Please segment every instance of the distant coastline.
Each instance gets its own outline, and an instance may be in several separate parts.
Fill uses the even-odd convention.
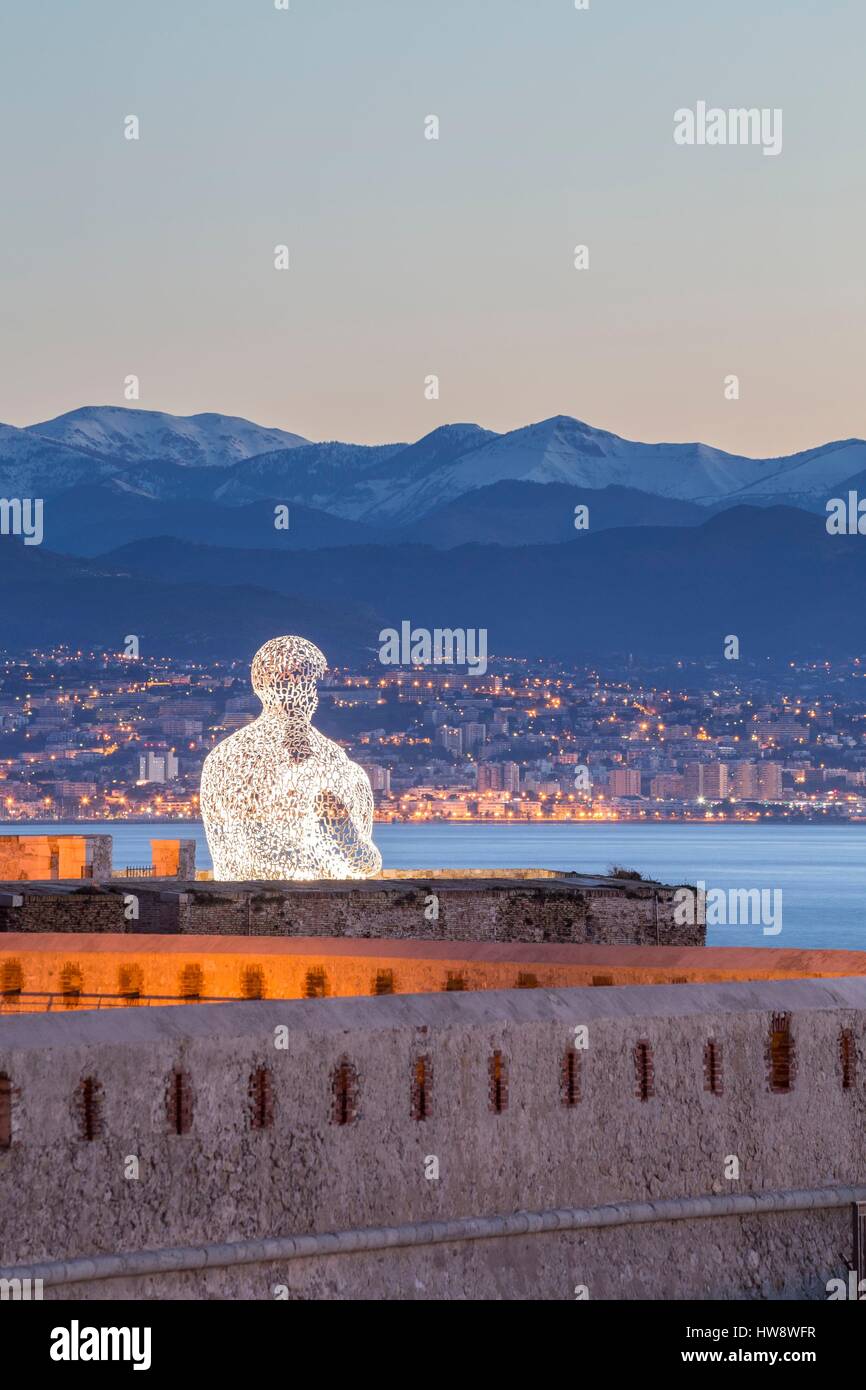
[[[737,818],[720,815],[702,816],[659,815],[560,817],[512,816],[500,818],[487,816],[435,817],[416,818],[411,816],[385,815],[376,814],[374,824],[411,826],[421,829],[427,826],[454,826],[477,825],[489,827],[539,827],[603,825],[653,826],[672,825],[705,827],[781,825],[800,826],[866,826],[866,816],[807,814],[800,815],[766,814]],[[63,825],[102,825],[113,826],[179,825],[202,826],[200,818],[178,816],[137,818],[48,816],[0,822],[0,826],[25,830],[28,826]]]

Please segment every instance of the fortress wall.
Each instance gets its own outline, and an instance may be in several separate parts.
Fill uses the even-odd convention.
[[[182,1003],[191,997],[234,999],[255,998],[288,999],[526,988],[564,988],[585,986],[851,976],[866,973],[866,952],[720,948],[616,947],[558,944],[426,942],[351,938],[145,935],[42,933],[8,933],[0,937],[0,1013],[46,1008],[45,995],[68,995],[71,980],[82,996],[138,996]],[[91,999],[55,998],[53,1007],[96,1007]]]
[[[201,935],[309,936],[504,942],[555,942],[701,946],[706,932],[701,923],[680,925],[674,921],[674,889],[669,886],[563,874],[540,879],[462,876],[304,883],[214,883],[172,878],[117,878],[100,883],[100,891],[117,901],[107,908],[105,895],[75,893],[75,883],[0,881],[0,931],[114,930]],[[159,863],[175,865],[185,842],[164,842],[169,845]]]
[[[78,879],[82,878],[86,860],[85,841],[83,836],[28,835],[24,836],[0,836],[0,874],[5,878],[24,880],[57,878],[61,876]]]
[[[194,839],[177,839],[155,838],[150,840],[151,848],[151,859],[154,875],[159,878],[170,877],[187,879],[195,876],[196,843]]]
[[[83,886],[54,891],[33,891],[28,883],[0,884],[0,910],[0,945],[6,933],[32,933],[123,932],[128,926],[124,913],[123,895]]]
[[[111,876],[112,839],[110,835],[0,835],[0,879],[21,881],[69,879],[79,880],[86,876],[99,879]]]
[[[563,877],[543,882],[443,879],[302,884],[215,884],[167,879],[116,879],[99,886],[117,902],[107,909],[105,896],[52,892],[49,884],[0,883],[0,891],[22,898],[20,907],[0,906],[0,931],[117,930],[198,935],[308,936],[504,942],[572,942],[576,943],[702,945],[706,930],[701,924],[679,925],[673,921],[673,889],[665,886],[604,884],[604,880],[576,881]],[[134,898],[137,917],[124,917],[123,899]]]
[[[351,884],[285,885],[179,884],[177,897],[140,890],[139,930],[177,930],[184,933],[412,938],[463,941],[590,942],[597,943],[702,945],[706,931],[701,924],[679,925],[673,921],[673,889],[662,886],[597,886],[598,879],[586,884],[563,878],[537,883],[428,879],[394,882],[380,880]],[[171,911],[176,911],[176,928],[167,925]],[[139,888],[131,881],[124,890],[139,894]]]
[[[0,1067],[12,1090],[12,1143],[0,1152],[0,1245],[5,1265],[121,1250],[149,1249],[565,1207],[856,1184],[866,1181],[863,1090],[866,1061],[866,980],[545,990],[258,1003],[23,1016],[0,1023]],[[281,1271],[300,1295],[451,1296],[567,1297],[575,1282],[628,1298],[651,1284],[654,1297],[697,1295],[708,1288],[757,1297],[767,1283],[790,1295],[810,1296],[839,1270],[839,1252],[850,1252],[848,1214],[837,1210],[687,1223],[509,1238],[441,1247],[318,1258]],[[203,1295],[268,1297],[280,1262],[170,1278],[167,1285]],[[577,1025],[586,1026],[588,1045],[572,1063],[570,1105],[567,1062]],[[707,1090],[707,1042],[716,1045],[715,1091]],[[419,1118],[418,1059],[425,1059],[425,1118]],[[265,1103],[250,1082],[262,1068],[267,1076]],[[724,1176],[732,1154],[741,1165],[738,1182]],[[432,1155],[439,1161],[438,1180],[424,1176]],[[125,1177],[131,1155],[138,1160],[140,1177]],[[112,1296],[112,1285],[93,1284],[94,1296]],[[775,1042],[788,1019],[784,1058]],[[284,1026],[286,1048],[275,1047],[275,1028]],[[847,1073],[843,1067],[842,1030],[848,1038]],[[781,1074],[791,1089],[773,1092]]]

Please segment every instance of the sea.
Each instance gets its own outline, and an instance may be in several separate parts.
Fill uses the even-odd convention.
[[[707,925],[707,945],[866,949],[866,825],[719,824],[715,825],[609,823],[489,825],[479,824],[378,824],[373,832],[386,868],[404,869],[537,867],[602,874],[615,864],[669,884],[701,884],[721,902],[720,925]],[[0,833],[112,833],[115,868],[149,865],[151,837],[195,837],[197,844],[197,866],[208,869],[211,863],[201,822],[143,823],[101,821],[87,824],[32,823],[0,826]],[[733,922],[734,911],[725,910],[732,890],[759,890],[773,910],[754,923]]]

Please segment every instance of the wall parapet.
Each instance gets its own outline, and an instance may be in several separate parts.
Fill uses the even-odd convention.
[[[303,883],[234,883],[152,878],[114,879],[102,885],[106,893],[125,903],[130,931],[197,935],[316,936],[514,942],[557,942],[699,946],[705,941],[704,925],[674,921],[674,888],[653,883],[565,874],[547,878],[450,877],[384,878],[364,881]],[[69,930],[103,930],[89,924],[97,908],[81,899],[72,905],[53,884],[28,884],[18,916],[0,907],[0,930],[39,930],[40,914],[49,910],[39,897],[53,891],[59,902],[54,918],[64,918]],[[23,884],[0,883],[0,892],[21,894]]]
[[[0,936],[0,1015],[49,1008],[69,1009],[196,1001],[373,996],[463,991],[702,983],[736,980],[835,978],[866,974],[866,952],[765,948],[610,946],[568,943],[476,942],[400,939],[135,934],[123,933],[9,932]],[[854,1042],[842,1038],[839,1055],[852,1081],[857,1073]],[[715,1048],[710,1063],[715,1085],[722,1082]],[[76,974],[75,998],[67,997],[70,967]]]

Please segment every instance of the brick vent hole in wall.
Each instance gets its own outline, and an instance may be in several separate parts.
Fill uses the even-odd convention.
[[[592,987],[604,987],[613,986],[614,982],[612,975],[596,975],[592,977]]]
[[[843,1028],[840,1033],[839,1042],[842,1082],[842,1089],[849,1090],[856,1088],[856,1044],[853,1030],[849,1028]]]
[[[190,1132],[192,1125],[193,1104],[191,1087],[188,1075],[182,1069],[177,1069],[170,1075],[167,1096],[167,1114],[170,1133],[184,1135]]]
[[[358,1105],[358,1080],[357,1071],[349,1059],[344,1057],[337,1064],[332,1074],[332,1122],[341,1126],[353,1123],[357,1117]]]
[[[716,1040],[708,1039],[704,1048],[704,1090],[714,1095],[719,1095],[723,1094],[722,1047]]]
[[[489,1101],[492,1112],[496,1114],[502,1114],[506,1110],[508,1102],[508,1087],[506,1063],[501,1050],[494,1050],[489,1062]]]
[[[0,1073],[0,1150],[10,1149],[12,1140],[12,1085],[11,1078],[5,1073]]]
[[[517,988],[530,989],[534,989],[539,987],[538,977],[533,973],[527,972],[519,972],[517,979]]]
[[[273,1090],[271,1074],[267,1067],[261,1065],[251,1074],[249,1083],[250,1119],[251,1128],[259,1130],[271,1127],[273,1123]]]
[[[649,1042],[641,1039],[634,1048],[634,1059],[636,1078],[636,1093],[638,1100],[647,1101],[654,1096],[654,1068],[652,1048]]]
[[[412,1118],[417,1121],[426,1120],[431,1115],[432,1088],[432,1066],[429,1058],[424,1054],[415,1059],[413,1066],[411,1100]]]
[[[790,1027],[791,1019],[789,1014],[774,1014],[772,1018],[767,1047],[767,1058],[769,1085],[771,1093],[783,1094],[792,1091],[796,1072],[796,1061],[794,1045]]]
[[[134,965],[121,966],[118,977],[119,991],[120,995],[131,1005],[137,1005],[143,992],[143,972],[140,966]]]
[[[255,966],[247,966],[242,970],[241,987],[241,994],[244,999],[255,1000],[265,999],[265,986],[264,973],[261,967]]]
[[[464,991],[467,987],[465,977],[459,973],[448,971],[444,988],[445,991]]]
[[[63,998],[65,1008],[77,1008],[83,988],[83,976],[80,968],[76,963],[68,962],[61,968],[60,979],[60,991]]]
[[[102,1085],[93,1077],[85,1077],[80,1083],[77,1096],[80,1134],[84,1141],[93,1141],[102,1134]]]
[[[382,969],[377,971],[373,984],[372,993],[376,996],[390,995],[395,993],[395,986],[394,971],[389,969]]]
[[[0,974],[0,998],[8,1002],[13,1002],[19,999],[23,988],[23,970],[20,961],[13,959],[4,960]]]
[[[203,970],[198,964],[187,964],[181,972],[179,986],[179,997],[191,1001],[200,999],[203,992]]]
[[[324,998],[327,994],[327,976],[323,967],[313,967],[306,972],[303,997],[307,999]]]
[[[561,1094],[562,1104],[568,1107],[577,1105],[581,1099],[581,1055],[574,1047],[569,1047],[565,1052],[562,1063],[561,1088]]]

